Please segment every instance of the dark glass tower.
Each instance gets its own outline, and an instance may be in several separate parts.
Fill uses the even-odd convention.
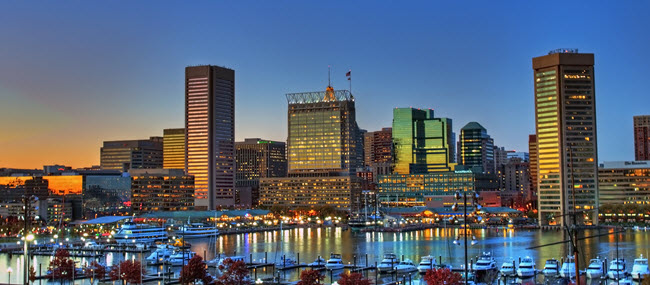
[[[185,128],[186,132],[185,169],[186,173],[195,177],[195,210],[211,210],[218,206],[228,206],[236,204],[235,181],[235,168],[234,127],[235,111],[234,106],[235,84],[235,71],[228,68],[206,65],[187,67],[185,71],[186,77],[185,83],[186,87],[185,97],[186,107]]]
[[[483,126],[476,122],[470,122],[461,129],[459,145],[460,160],[459,163],[467,167],[480,167],[482,172],[487,173],[495,173],[494,146],[493,139],[488,135],[486,130]]]

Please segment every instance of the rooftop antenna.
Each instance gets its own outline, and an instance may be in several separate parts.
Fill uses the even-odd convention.
[[[331,86],[331,65],[328,65],[328,86]]]

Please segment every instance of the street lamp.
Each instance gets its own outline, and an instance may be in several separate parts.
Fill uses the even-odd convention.
[[[23,235],[25,238],[23,255],[25,260],[23,274],[24,274],[23,285],[29,285],[29,242],[33,240],[34,238],[33,234],[30,233],[32,227],[31,218],[31,214],[32,206],[39,200],[38,197],[31,195],[30,196],[24,195],[22,198],[24,214],[24,224]],[[36,205],[34,209],[38,209]]]
[[[466,191],[461,192],[455,192],[455,200],[463,200],[463,216],[464,220],[463,222],[464,250],[464,273],[465,285],[468,285],[468,265],[467,261],[468,257],[468,236],[469,234],[467,218],[467,208],[468,192]],[[481,206],[478,203],[479,194],[472,190],[470,198],[476,214],[481,210]],[[452,207],[452,211],[457,211],[459,206],[456,202]],[[472,235],[471,246],[477,243],[475,236]],[[454,244],[460,245],[459,240],[459,236],[454,240]]]
[[[263,282],[259,277],[255,282],[255,284],[263,284]]]
[[[7,270],[8,275],[7,284],[10,284],[10,279],[11,279],[10,277],[12,272],[12,268],[10,266]]]

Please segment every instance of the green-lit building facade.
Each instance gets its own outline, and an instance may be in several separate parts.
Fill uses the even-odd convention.
[[[452,131],[452,120],[448,118],[435,118],[433,109],[428,109],[424,110],[412,108],[395,108],[393,111],[393,120],[392,131],[394,150],[395,151],[393,170],[395,174],[418,174],[442,171],[451,171],[454,167],[453,159],[454,153],[454,147]]]

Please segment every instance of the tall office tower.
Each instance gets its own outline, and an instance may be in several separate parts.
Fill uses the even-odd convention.
[[[365,154],[364,162],[365,166],[370,168],[373,174],[373,178],[375,178],[379,175],[391,174],[392,153],[393,149],[392,144],[392,128],[383,128],[379,131],[371,132],[366,133],[364,139],[364,156]]]
[[[503,206],[529,209],[534,206],[530,203],[532,200],[532,193],[530,190],[530,183],[529,162],[525,161],[518,157],[513,157],[508,159],[508,161],[501,169],[503,180],[501,192],[501,201]]]
[[[452,171],[455,165],[452,158],[452,120],[448,118],[435,118],[433,109],[424,110],[411,108],[395,108],[393,111],[393,127],[394,163],[393,172],[397,174],[413,174],[434,172],[441,171]]]
[[[314,173],[341,173],[345,174],[354,173],[356,169],[363,166],[363,145],[356,119],[356,115],[354,97],[346,90],[335,90],[329,85],[325,92],[312,92],[287,94],[289,130],[288,137],[288,169],[290,175],[310,175]]]
[[[236,185],[238,188],[243,187],[250,187],[251,197],[251,205],[257,205],[259,197],[259,184],[260,178],[279,177],[285,177],[287,173],[286,143],[276,141],[264,140],[257,138],[247,138],[242,142],[235,142],[236,154]]]
[[[100,165],[101,169],[108,169],[126,171],[130,169],[149,168],[161,168],[163,164],[163,145],[161,137],[151,137],[147,140],[134,140],[112,141],[105,141],[100,150]]]
[[[597,224],[598,189],[597,146],[595,99],[594,54],[577,53],[577,50],[558,50],[532,60],[535,83],[535,104],[538,159],[538,209],[540,225],[559,224],[557,225],[573,224],[574,220],[579,224]],[[577,215],[571,215],[576,211],[587,211]]]
[[[186,78],[185,82],[186,86],[185,98],[186,106],[185,128],[186,132],[185,168],[186,174],[195,176],[195,210],[211,210],[219,206],[230,206],[236,204],[235,181],[235,151],[234,147],[235,93],[235,74],[234,70],[216,66],[205,65],[187,67],[185,71]]]
[[[185,128],[177,128],[175,129],[163,129],[163,169],[185,169]]]
[[[639,161],[646,160],[650,160],[650,115],[643,115],[641,116],[634,116],[634,134],[635,156],[635,160]]]
[[[529,172],[531,185],[530,186],[530,191],[531,189],[533,199],[536,199],[537,195],[538,175],[537,173],[538,169],[538,163],[537,140],[537,136],[533,134],[529,136],[529,144],[528,142],[529,148]],[[536,207],[538,205],[533,205]]]
[[[470,122],[461,129],[459,144],[460,161],[458,163],[468,167],[480,167],[484,173],[495,173],[494,146],[494,141],[487,133],[486,129],[477,122]]]

